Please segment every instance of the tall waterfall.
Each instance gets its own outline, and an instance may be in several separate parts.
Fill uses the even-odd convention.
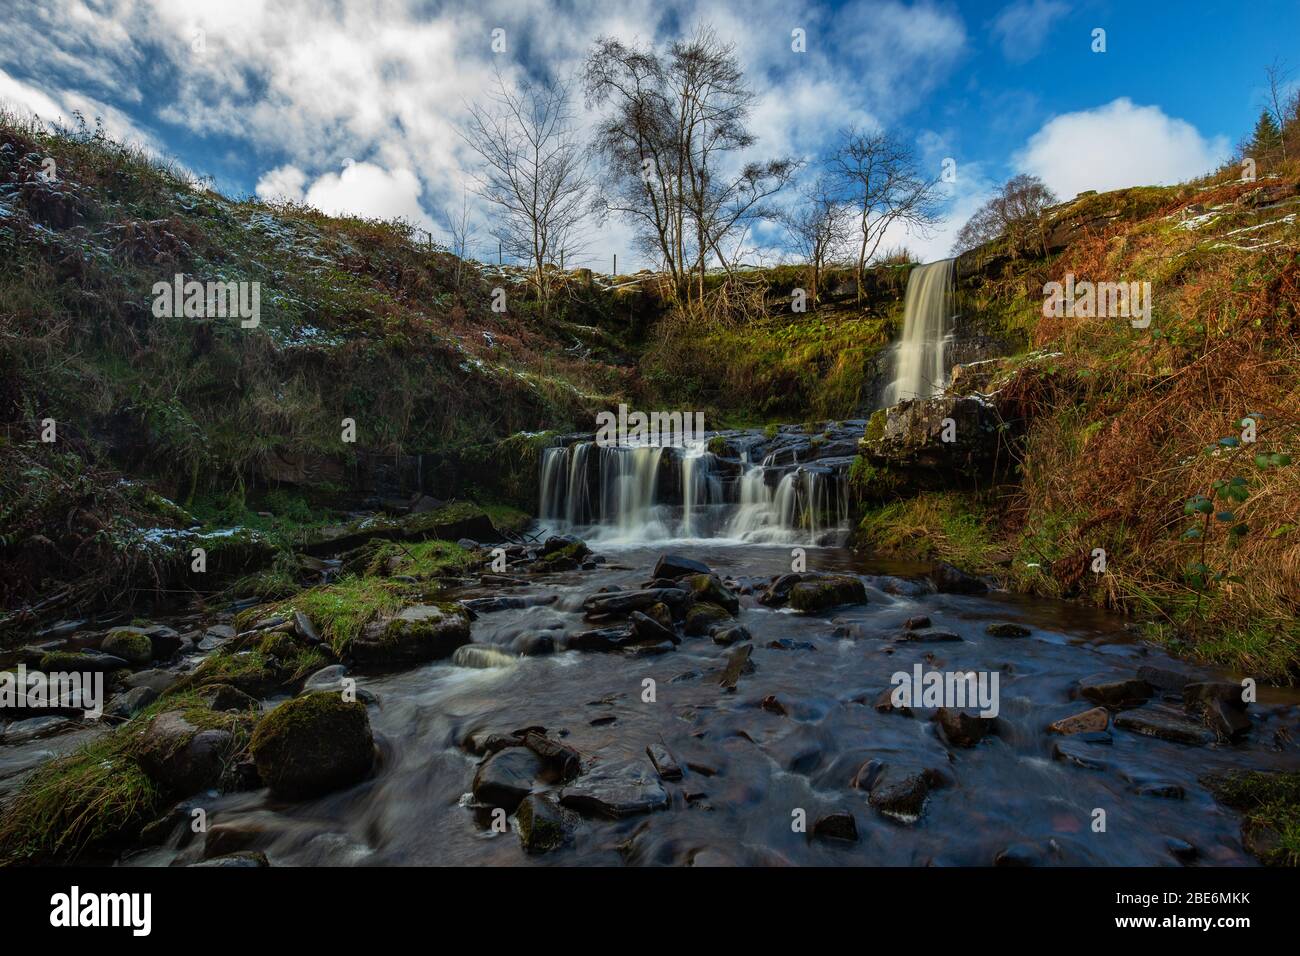
[[[906,399],[931,397],[941,392],[944,386],[947,370],[944,359],[945,340],[953,310],[953,259],[949,259],[915,267],[910,274],[905,299],[905,314],[903,334],[895,352],[894,377],[884,396],[887,407]]]
[[[750,463],[747,454],[727,460],[712,454],[702,442],[682,449],[647,446],[599,447],[592,441],[579,441],[543,450],[540,472],[539,521],[553,532],[575,532],[592,539],[608,543],[710,538],[756,543],[818,544],[838,540],[848,529],[850,511],[847,469],[851,459],[837,458],[828,464],[791,462],[791,454],[768,453],[760,464]]]

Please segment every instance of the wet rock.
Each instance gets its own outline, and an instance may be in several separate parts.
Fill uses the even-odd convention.
[[[1224,682],[1199,682],[1186,684],[1183,689],[1183,699],[1188,712],[1195,715],[1222,740],[1227,741],[1240,737],[1249,731],[1252,725],[1247,712],[1247,704],[1243,697],[1243,690],[1240,685]]]
[[[124,681],[126,687],[130,688],[143,687],[149,687],[160,695],[167,691],[181,680],[182,675],[176,672],[162,669],[152,669],[136,672],[126,677]]]
[[[560,797],[560,804],[587,816],[601,816],[613,819],[618,819],[667,808],[669,801],[668,795],[658,780],[639,767],[629,765],[618,768],[598,768],[564,789]]]
[[[229,712],[253,710],[260,710],[261,706],[257,699],[242,691],[228,684],[219,683],[204,686],[196,692],[197,696],[206,703],[210,710],[221,712]]]
[[[962,642],[963,638],[953,632],[934,629],[903,631],[895,640],[902,641],[924,643],[939,643]]]
[[[478,801],[487,806],[504,808],[509,813],[514,813],[520,803],[533,789],[538,777],[545,771],[542,759],[528,748],[512,747],[501,750],[489,757],[479,767],[473,780],[473,793]]]
[[[686,615],[684,632],[690,636],[702,636],[709,633],[715,625],[721,625],[731,620],[730,614],[723,608],[717,605],[706,603],[698,603],[689,608]]]
[[[946,708],[939,708],[933,718],[950,744],[964,748],[975,747],[984,737],[998,733],[996,718],[983,717],[968,711]]]
[[[358,661],[383,663],[431,660],[448,657],[459,647],[470,642],[470,623],[466,611],[458,605],[418,605],[406,608],[395,615],[367,625],[362,636],[351,644],[351,653]]]
[[[658,621],[646,614],[639,611],[633,611],[628,617],[634,634],[638,640],[654,644],[665,642],[677,643],[679,639],[672,627],[666,627]]]
[[[988,585],[982,580],[947,563],[939,562],[927,577],[939,593],[960,594],[982,594],[988,592]]]
[[[780,638],[770,641],[765,647],[777,650],[795,650],[814,651],[817,649],[814,643],[806,641],[798,641],[787,638]],[[746,630],[745,634],[747,639],[749,634]],[[716,632],[713,639],[717,640]]]
[[[1114,723],[1116,727],[1135,733],[1164,740],[1195,746],[1201,746],[1216,742],[1216,736],[1214,732],[1202,724],[1193,721],[1177,711],[1157,705],[1153,705],[1134,710],[1129,710],[1116,716]]]
[[[860,579],[846,575],[826,575],[813,580],[802,580],[790,589],[789,604],[793,609],[802,613],[819,613],[842,605],[868,603],[864,584]]]
[[[581,757],[577,750],[567,745],[549,738],[543,732],[535,730],[524,731],[522,739],[523,745],[529,749],[543,761],[549,782],[565,782],[579,775],[581,767]]]
[[[753,668],[750,659],[753,648],[752,644],[746,643],[737,647],[729,654],[721,676],[718,683],[727,691],[734,692],[740,677],[747,672],[747,668]]]
[[[321,639],[311,619],[301,611],[295,611],[293,618],[295,634],[309,645],[313,646],[321,643]]]
[[[153,658],[153,649],[152,642],[143,627],[119,627],[110,630],[101,643],[100,648],[103,653],[110,654],[137,665],[148,664]]]
[[[158,693],[149,687],[138,687],[127,691],[115,697],[105,710],[105,715],[112,718],[123,720],[127,720],[141,712],[158,698]]]
[[[1137,678],[1149,684],[1154,688],[1165,693],[1181,695],[1185,686],[1193,681],[1193,677],[1171,670],[1148,665],[1138,667]]]
[[[780,716],[789,716],[789,711],[786,705],[781,701],[777,695],[768,695],[762,699],[760,706],[762,710]]]
[[[144,731],[138,756],[139,764],[149,777],[165,791],[178,796],[184,796],[216,785],[221,777],[224,759],[233,742],[233,735],[227,730],[201,730],[176,710],[157,715]]]
[[[128,668],[128,661],[115,655],[86,651],[81,653],[56,651],[47,653],[43,656],[39,664],[39,669],[47,674],[54,673],[107,673]]]
[[[1021,638],[1030,636],[1030,629],[1014,623],[1004,622],[990,623],[986,628],[986,633],[991,636],[1007,638]]]
[[[998,457],[1000,419],[994,406],[980,397],[962,396],[939,396],[931,398],[907,400],[873,414],[859,446],[861,455],[874,466],[887,468],[907,491],[941,486],[988,477]]]
[[[715,626],[710,633],[713,643],[723,646],[728,646],[752,639],[752,634],[741,624],[724,624],[719,626]]]
[[[658,559],[652,575],[655,578],[674,579],[690,575],[702,574],[707,575],[712,573],[710,568],[704,563],[675,554],[665,554]]]
[[[642,657],[657,656],[670,653],[676,650],[676,644],[671,641],[665,641],[655,644],[651,644],[639,643],[627,649],[633,656]]]
[[[60,716],[49,715],[18,720],[9,724],[0,735],[0,739],[7,745],[16,745],[61,734],[77,727],[79,722]]]
[[[930,617],[922,615],[923,616],[915,616],[910,618],[905,621],[903,627],[907,630],[919,630],[931,627],[931,621]]]
[[[339,689],[348,672],[347,666],[339,664],[333,664],[322,668],[312,673],[303,685],[303,694],[325,691],[334,691]]]
[[[684,579],[682,583],[688,587],[695,602],[715,605],[724,609],[733,616],[739,613],[739,600],[731,591],[724,586],[718,576],[713,574],[697,574]]]
[[[851,812],[845,811],[836,811],[822,816],[815,821],[812,830],[813,839],[858,843],[859,836],[855,818]]]
[[[681,768],[667,747],[661,743],[654,743],[646,747],[646,752],[661,780],[674,781],[682,779],[683,774]]]
[[[1081,679],[1079,683],[1079,690],[1082,696],[1095,703],[1112,708],[1120,708],[1139,705],[1152,696],[1153,688],[1146,681],[1136,678],[1116,679],[1108,674]]]
[[[589,596],[583,603],[584,610],[590,614],[605,614],[626,615],[638,610],[643,611],[656,603],[662,603],[673,609],[683,609],[690,599],[690,592],[681,588],[649,588],[645,589],[599,593]]]
[[[568,840],[573,827],[569,816],[551,797],[540,794],[529,794],[522,799],[516,812],[516,826],[523,849],[530,854],[545,853],[562,847]]]
[[[1084,712],[1070,716],[1054,722],[1048,726],[1048,732],[1061,735],[1071,735],[1080,733],[1101,732],[1107,729],[1109,722],[1109,713],[1104,707],[1096,707]]]
[[[590,652],[611,652],[627,647],[635,642],[635,637],[630,627],[611,627],[591,630],[568,636],[566,640],[566,647],[571,650]]]
[[[784,606],[788,601],[790,593],[794,586],[802,581],[805,576],[801,573],[786,573],[775,578],[759,596],[758,601],[768,607],[777,607]]]
[[[512,648],[515,652],[526,657],[543,656],[555,653],[555,638],[549,634],[539,633],[522,635],[514,641]]]
[[[905,822],[912,822],[921,815],[932,786],[932,778],[927,772],[885,765],[873,775],[870,783],[868,801],[871,806],[882,813]]]
[[[1084,769],[1100,771],[1107,771],[1110,767],[1110,762],[1100,755],[1096,746],[1085,739],[1088,735],[1074,735],[1060,740],[1053,745],[1053,758]]]
[[[499,612],[505,610],[520,609],[537,606],[546,606],[554,603],[559,595],[550,594],[548,595],[509,596],[501,596],[470,599],[460,602],[464,607],[468,608],[477,614],[486,614]]]
[[[287,701],[261,719],[252,737],[250,748],[259,775],[277,796],[293,799],[307,798],[350,786],[360,781],[369,773],[374,757],[374,743],[366,708],[363,704],[345,702],[335,693],[316,693]]]
[[[1137,780],[1133,782],[1133,791],[1141,796],[1183,800],[1185,796],[1184,788],[1179,784],[1167,781],[1153,780]]]

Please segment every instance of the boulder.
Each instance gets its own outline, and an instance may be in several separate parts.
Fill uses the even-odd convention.
[[[693,598],[697,603],[710,603],[723,608],[733,616],[739,613],[739,599],[725,587],[715,574],[698,574],[688,577],[683,581],[689,588]]]
[[[561,808],[551,797],[541,794],[529,794],[522,799],[516,812],[516,826],[523,849],[530,854],[545,853],[563,846],[568,839],[573,828],[570,814]]]
[[[638,611],[634,611],[628,616],[634,634],[639,641],[650,643],[660,643],[664,641],[669,641],[675,644],[680,641],[672,627],[666,627],[661,623],[648,615]]]
[[[1078,685],[1081,695],[1092,702],[1111,708],[1120,708],[1138,705],[1152,697],[1153,689],[1146,681],[1136,678],[1127,678],[1117,679],[1110,675],[1099,675],[1080,680]]]
[[[443,605],[418,605],[406,608],[395,615],[371,623],[351,646],[351,654],[358,662],[377,663],[421,661],[448,657],[459,647],[471,642],[469,614],[459,604]]]
[[[363,704],[344,702],[336,693],[317,693],[287,701],[261,719],[253,735],[250,748],[259,775],[275,795],[291,799],[308,798],[353,785],[369,774],[374,758],[374,743],[366,708]]]
[[[646,770],[634,765],[598,768],[564,789],[560,796],[560,804],[584,815],[618,819],[668,808],[669,802],[668,794],[658,780]]]
[[[714,626],[726,623],[731,620],[730,614],[722,607],[709,603],[698,603],[689,608],[686,615],[685,628],[685,633],[690,636],[701,636],[709,633]]]
[[[1216,742],[1216,734],[1201,723],[1190,720],[1178,711],[1158,705],[1152,705],[1133,710],[1124,711],[1115,718],[1114,724],[1118,728],[1142,735],[1193,746],[1201,746]]]
[[[1096,733],[1105,731],[1109,723],[1109,712],[1103,707],[1096,707],[1086,711],[1058,720],[1049,725],[1047,730],[1051,733],[1065,736],[1081,733]]]
[[[142,711],[158,698],[158,693],[150,687],[140,687],[128,690],[114,698],[105,711],[106,716],[123,720],[129,719]]]
[[[873,467],[887,469],[891,477],[912,490],[940,488],[967,483],[990,475],[997,460],[1001,421],[995,407],[981,396],[940,396],[935,398],[907,400],[872,415],[859,446],[860,453]]]
[[[675,554],[665,554],[658,559],[652,577],[657,578],[675,579],[689,575],[704,574],[711,574],[711,569],[704,563]]]
[[[176,796],[182,796],[215,786],[221,778],[225,757],[233,742],[231,731],[220,729],[201,730],[178,711],[168,711],[155,717],[144,730],[137,758],[142,769],[163,791]]]
[[[969,711],[947,708],[938,708],[933,719],[939,726],[946,740],[952,745],[964,748],[974,747],[986,736],[998,733],[996,718],[983,717]]]
[[[504,808],[509,813],[514,813],[522,801],[533,789],[536,781],[543,772],[544,764],[541,758],[527,747],[507,747],[491,755],[478,767],[473,782],[473,793],[479,802],[487,806]]]
[[[859,578],[848,575],[819,575],[811,579],[807,577],[792,586],[789,593],[789,605],[796,611],[809,614],[820,613],[830,609],[846,605],[867,603],[866,587]]]

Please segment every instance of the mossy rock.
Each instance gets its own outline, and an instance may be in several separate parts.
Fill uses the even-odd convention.
[[[716,605],[725,609],[733,616],[739,612],[739,599],[724,586],[716,574],[696,574],[685,579],[685,583],[689,588],[696,602]]]
[[[259,775],[275,795],[290,799],[305,799],[350,786],[360,781],[369,773],[374,757],[374,743],[366,708],[360,703],[346,702],[336,693],[322,692],[287,701],[262,719],[254,732],[250,747]]]
[[[125,660],[114,655],[100,654],[86,654],[75,652],[56,651],[43,654],[38,668],[44,673],[63,672],[83,672],[112,674],[122,669],[126,663]]]
[[[696,604],[687,611],[685,623],[685,633],[691,636],[701,636],[707,634],[714,625],[730,621],[732,616],[721,606],[705,602]]]
[[[384,663],[432,660],[448,657],[459,647],[470,642],[470,624],[468,614],[459,604],[417,605],[406,608],[394,615],[373,622],[366,627],[364,633],[350,644],[350,653],[359,662]]]
[[[265,655],[259,650],[234,653],[216,652],[206,659],[194,673],[191,683],[197,688],[217,684],[227,684],[253,697],[262,697],[279,689],[283,681],[281,670]]]
[[[269,658],[273,657],[283,661],[291,659],[297,655],[299,648],[293,637],[288,633],[281,631],[277,631],[268,634],[261,640],[258,646],[258,651],[265,657]]]
[[[147,664],[153,659],[153,641],[143,629],[134,627],[123,627],[111,630],[102,642],[101,648],[103,652],[123,659],[130,663],[142,665]]]
[[[834,575],[801,581],[791,588],[789,600],[790,607],[802,613],[818,613],[844,605],[868,603],[865,587],[860,579],[846,575]]]

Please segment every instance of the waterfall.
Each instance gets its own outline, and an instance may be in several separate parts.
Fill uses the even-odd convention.
[[[597,447],[594,442],[581,441],[543,450],[540,469],[539,519],[551,532],[576,534],[605,543],[628,543],[693,538],[711,538],[756,543],[817,544],[840,537],[849,528],[847,461],[840,468],[792,463],[790,454],[769,454],[761,464],[751,464],[747,455],[724,463],[701,442],[682,449],[667,449],[653,445]]]
[[[949,259],[915,267],[910,273],[906,292],[903,336],[896,347],[894,367],[895,375],[884,396],[886,407],[907,399],[932,397],[943,390],[947,371],[944,360],[945,338],[953,308],[953,259]]]

